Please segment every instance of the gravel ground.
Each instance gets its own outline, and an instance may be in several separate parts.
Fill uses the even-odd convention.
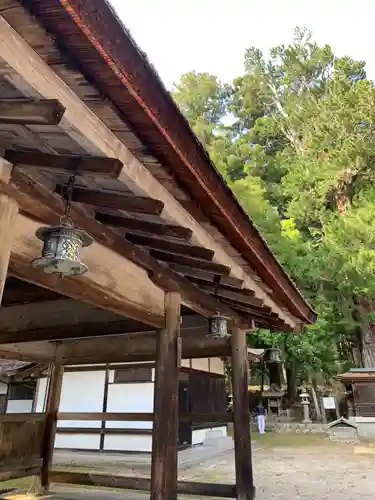
[[[354,455],[353,445],[333,443],[323,440],[308,442],[304,440],[286,437],[275,448],[275,439],[271,435],[271,441],[254,444],[253,459],[255,483],[257,490],[256,500],[338,500],[342,498],[346,500],[373,500],[375,496],[375,456]],[[179,471],[179,479],[201,482],[235,483],[233,451],[223,451],[214,458],[209,458]],[[136,492],[112,492],[81,488],[77,489],[65,486],[55,488],[56,495],[51,498],[55,500],[146,500],[150,495]],[[119,473],[119,466],[109,468],[107,462],[104,468],[106,473],[114,472]],[[186,500],[199,500],[199,497],[180,497]],[[142,473],[138,470],[135,475],[148,476],[146,470]],[[288,447],[284,444],[287,439]]]
[[[257,489],[256,500],[337,500],[341,498],[348,500],[373,500],[375,496],[375,457],[354,455],[352,446],[334,444],[329,446],[307,447],[303,449],[287,448],[268,448],[255,450],[253,459],[255,484]],[[234,482],[234,472],[233,455],[227,452],[221,455],[215,463],[205,463],[199,470],[195,469],[183,474],[184,479],[212,482],[218,481],[225,482]]]

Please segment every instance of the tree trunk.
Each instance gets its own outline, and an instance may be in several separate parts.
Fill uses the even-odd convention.
[[[360,340],[360,344],[362,363],[363,368],[375,368],[375,324],[372,320],[372,318],[367,319],[366,316],[374,312],[374,308],[372,304],[365,298],[360,299],[360,307],[359,318],[364,320],[359,327]]]
[[[322,420],[322,416],[320,407],[317,395],[317,383],[315,378],[313,376],[312,381],[312,387],[311,389],[316,415],[317,420],[320,421]]]

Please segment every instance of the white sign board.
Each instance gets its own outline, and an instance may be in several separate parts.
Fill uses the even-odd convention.
[[[323,397],[323,402],[324,408],[328,410],[335,409],[336,409],[335,397]]]

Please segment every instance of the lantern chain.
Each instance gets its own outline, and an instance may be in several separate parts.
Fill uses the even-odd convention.
[[[61,219],[62,226],[63,225],[72,225],[72,221],[70,217],[70,214],[73,196],[76,179],[78,172],[74,172],[69,178],[68,183],[65,189],[66,199],[65,212]]]
[[[219,290],[221,280],[221,276],[219,275],[215,275],[214,278],[215,287],[214,290],[214,297],[217,298]],[[216,312],[219,313],[219,311]]]

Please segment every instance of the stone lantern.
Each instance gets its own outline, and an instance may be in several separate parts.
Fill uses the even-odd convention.
[[[308,393],[306,392],[302,392],[299,397],[301,398],[301,403],[303,406],[304,419],[303,419],[302,423],[305,424],[311,423],[310,415],[309,413],[310,397]]]

